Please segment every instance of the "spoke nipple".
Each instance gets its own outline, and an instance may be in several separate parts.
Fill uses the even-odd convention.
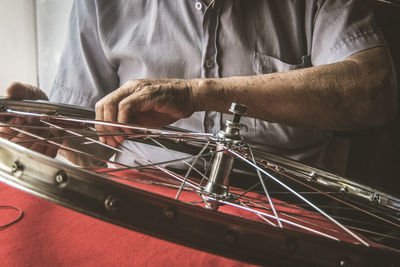
[[[14,162],[11,168],[11,172],[14,173],[18,172],[19,171],[23,171],[24,167],[18,160]]]
[[[283,170],[284,169],[276,165],[275,168],[276,171],[278,172],[282,172]]]
[[[372,201],[375,202],[379,203],[380,201],[380,195],[378,194],[373,194],[373,196],[371,198]]]
[[[297,251],[298,245],[296,241],[297,240],[289,239],[288,239],[285,244],[284,247],[285,245],[285,250],[289,253],[296,253]]]
[[[174,209],[170,207],[166,207],[165,209],[164,207],[164,215],[169,219],[173,219],[175,216],[176,215]]]
[[[115,197],[111,195],[110,195],[105,199],[104,204],[106,210],[109,211],[113,212],[117,210],[117,201]]]
[[[318,177],[316,173],[314,172],[313,171],[310,175],[310,179],[313,181],[317,181],[318,179]]]
[[[87,123],[83,123],[82,125],[82,129],[85,131],[90,130],[90,125]]]
[[[345,186],[344,186],[340,188],[340,192],[343,193],[348,193],[349,191],[349,189]]]
[[[60,170],[55,176],[55,180],[56,184],[60,186],[64,186],[67,183],[68,179],[67,174],[63,171]]]
[[[342,259],[341,261],[340,259],[339,266],[342,267],[351,267],[352,265],[351,261],[347,259]]]

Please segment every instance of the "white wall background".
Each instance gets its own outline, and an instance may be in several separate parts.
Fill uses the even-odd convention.
[[[6,87],[13,81],[19,81],[33,84],[37,84],[36,35],[35,36],[36,29],[35,0],[0,0],[0,95],[4,95]]]
[[[39,87],[46,92],[50,91],[57,69],[65,39],[68,26],[68,22],[73,0],[36,0],[37,28],[38,52],[38,63]]]
[[[0,0],[0,96],[5,94],[6,87],[13,81],[19,81],[36,85],[46,92],[49,92],[56,72],[67,29],[69,15],[72,5],[73,0]]]

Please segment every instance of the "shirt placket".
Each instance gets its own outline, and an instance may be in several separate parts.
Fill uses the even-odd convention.
[[[215,0],[207,8],[202,1],[196,1],[196,8],[201,11],[203,11],[202,47],[201,76],[203,78],[219,78],[219,65],[217,60],[218,56],[217,39],[219,18],[221,10],[223,0]],[[206,132],[213,132],[215,133],[220,130],[220,126],[221,114],[217,112],[210,112],[206,111],[204,118],[204,128]]]

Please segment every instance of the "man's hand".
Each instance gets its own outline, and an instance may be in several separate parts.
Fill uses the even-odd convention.
[[[194,111],[210,111],[225,112],[233,102],[241,103],[249,107],[248,116],[270,122],[280,123],[292,126],[346,131],[384,124],[392,119],[396,110],[396,80],[392,63],[386,49],[382,47],[376,47],[355,54],[339,62],[286,72],[234,77],[185,80],[173,79],[151,80],[133,80],[126,83],[119,89],[103,98],[96,106],[96,118],[100,120],[125,123],[132,123],[148,126],[164,126],[182,118],[190,116]],[[122,142],[123,138],[115,137],[100,140],[114,146]],[[96,129],[106,131],[116,131],[109,127],[102,126]]]
[[[28,84],[24,84],[19,82],[13,82],[6,90],[6,97],[17,100],[48,100],[47,96],[43,91],[36,87]]]
[[[18,117],[7,117],[0,118],[2,123],[6,123],[9,127],[0,127],[0,137],[10,140],[30,149],[49,156],[54,157],[57,152],[57,148],[38,142],[23,142],[27,140],[35,139],[28,134],[14,130],[13,128],[17,129],[21,125],[30,125],[34,126],[38,124],[38,122],[31,119],[32,118]],[[34,86],[28,84],[24,84],[17,82],[13,82],[6,90],[6,97],[12,99],[21,100],[25,99],[30,100],[48,100],[46,94],[38,88]],[[21,128],[25,131],[35,135],[39,135],[43,137],[48,136],[48,131],[30,130],[27,128]]]
[[[127,82],[122,86],[99,101],[96,105],[96,119],[104,121],[135,124],[150,127],[162,127],[172,123],[179,119],[188,117],[194,112],[193,97],[193,88],[196,84],[195,80],[167,79],[145,79],[141,80],[132,80]],[[101,141],[115,147],[125,139],[120,136],[114,137],[100,137]],[[115,132],[117,128],[98,125],[96,127],[97,131]]]

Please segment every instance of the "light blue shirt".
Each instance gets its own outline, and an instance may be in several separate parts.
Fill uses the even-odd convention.
[[[379,46],[385,46],[385,42],[375,24],[372,14],[362,1],[312,0],[215,0],[208,8],[201,0],[76,0],[72,10],[68,38],[49,100],[93,108],[97,101],[131,79],[150,78],[200,78],[254,75],[291,70],[336,62],[360,51]],[[249,129],[244,135],[247,141],[270,152],[317,165],[323,155],[324,151],[332,136],[332,132],[313,129],[297,128],[250,118],[243,118]],[[179,121],[174,125],[194,131],[217,133],[229,115],[212,112],[197,112],[190,118]],[[125,144],[129,147],[140,150],[149,157],[154,154],[132,144]],[[133,164],[123,159],[119,159],[128,164]]]

